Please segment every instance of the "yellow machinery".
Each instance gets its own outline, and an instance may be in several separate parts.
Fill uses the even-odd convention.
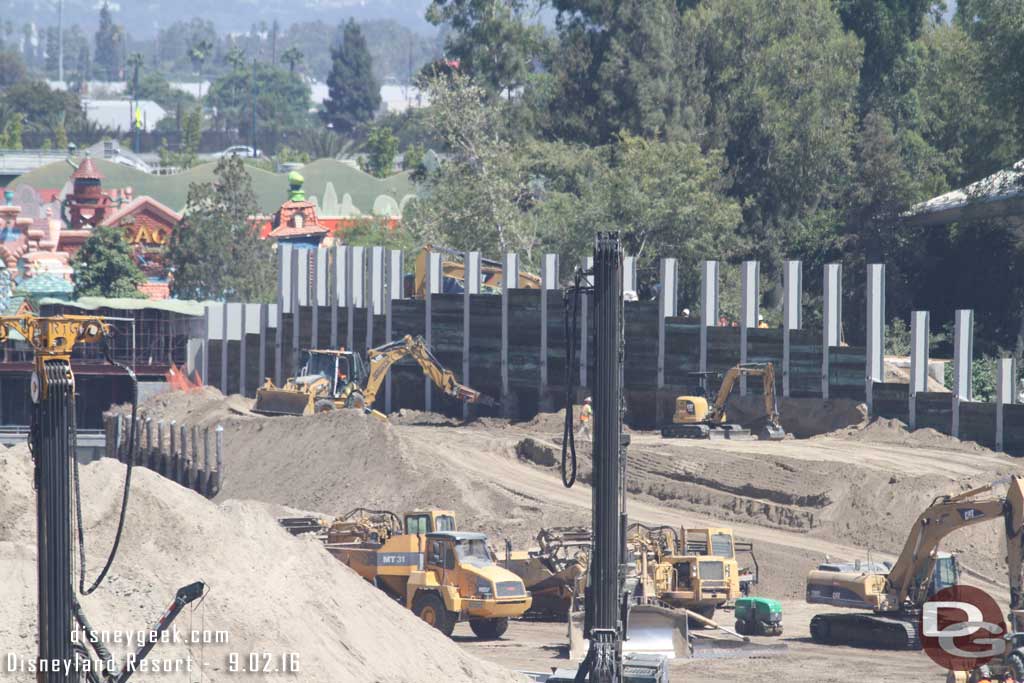
[[[353,408],[371,410],[380,389],[392,365],[405,357],[411,357],[419,363],[425,375],[445,394],[464,402],[493,406],[495,401],[482,393],[459,383],[454,374],[440,363],[422,337],[406,337],[367,351],[368,364],[359,354],[343,350],[310,350],[300,376],[288,379],[284,386],[279,388],[268,378],[258,390],[253,411],[266,414],[305,415],[343,408]]]
[[[499,564],[513,572],[523,580],[533,599],[531,614],[539,616],[565,618],[569,611],[576,582],[586,571],[592,540],[591,529],[584,527],[557,527],[541,529],[537,536],[537,547],[522,551],[512,551],[511,541],[506,540],[504,559],[499,559]]]
[[[520,617],[530,608],[532,599],[521,579],[511,572],[495,564],[484,534],[457,530],[454,513],[440,510],[414,511],[399,517],[393,513],[358,509],[331,523],[323,535],[328,551],[373,584],[410,609],[424,621],[450,636],[457,621],[468,621],[474,634],[483,639],[497,639],[507,631],[509,617]],[[308,517],[280,520],[287,527],[294,530],[311,521]]]
[[[953,531],[989,521],[1000,521],[1005,529],[1011,601],[1011,629],[1018,634],[1024,625],[1024,597],[1021,571],[1024,566],[1024,479],[1016,475],[957,495],[939,497],[918,517],[897,560],[886,573],[874,567],[862,568],[823,565],[824,569],[813,570],[807,577],[807,602],[871,608],[872,612],[855,612],[820,614],[813,617],[810,624],[811,637],[819,643],[895,649],[920,649],[920,639],[917,626],[922,606],[934,592],[957,583],[958,572],[955,557],[936,552],[940,541]],[[1008,484],[1008,491],[1004,496],[978,497],[1004,484]]]
[[[412,290],[409,294],[416,298],[424,298],[426,290],[426,265],[428,254],[435,252],[442,255],[441,265],[442,275],[442,293],[457,293],[464,290],[465,268],[461,260],[464,252],[426,244],[420,252],[415,262]],[[504,274],[501,262],[481,258],[481,293],[499,293],[503,288]],[[521,270],[518,275],[518,289],[541,289],[541,280],[539,276]]]
[[[758,364],[741,364],[729,369],[725,375],[712,405],[705,396],[677,396],[672,423],[661,428],[662,436],[666,438],[692,438],[696,439],[715,438],[750,438],[750,430],[734,424],[728,424],[725,405],[737,380],[742,376],[763,378],[765,414],[765,423],[758,433],[758,438],[764,440],[781,440],[785,438],[785,432],[781,426],[776,396],[774,366],[770,363]]]

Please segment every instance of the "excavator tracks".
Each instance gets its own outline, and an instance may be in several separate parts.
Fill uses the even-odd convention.
[[[888,616],[860,613],[830,613],[816,615],[811,619],[810,628],[812,638],[815,643],[877,649],[900,650],[920,650],[921,646],[916,618],[912,616]]]

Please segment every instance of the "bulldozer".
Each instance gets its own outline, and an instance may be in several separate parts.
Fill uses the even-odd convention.
[[[958,584],[959,571],[956,556],[938,551],[940,541],[953,531],[989,521],[999,521],[1005,529],[1009,572],[1011,621],[1014,633],[1020,633],[1024,624],[1024,596],[1021,571],[1024,564],[1024,477],[1012,476],[959,494],[937,497],[918,517],[896,561],[883,572],[875,565],[847,566],[828,563],[808,574],[806,586],[806,602],[871,610],[817,614],[809,624],[814,642],[884,649],[921,649],[918,625],[923,604],[939,590]],[[1014,655],[1021,670],[1014,672],[1017,681],[1024,678],[1024,650],[1017,641]],[[1005,484],[1009,487],[1005,495],[979,497]]]
[[[661,432],[663,438],[718,439],[751,439],[751,430],[740,425],[728,423],[725,405],[737,380],[742,376],[762,378],[765,410],[764,423],[758,431],[757,438],[761,440],[782,440],[787,435],[781,426],[775,387],[775,375],[773,363],[759,364],[738,364],[726,372],[713,403],[709,404],[706,391],[701,395],[685,395],[677,397],[672,423],[662,427]],[[702,385],[706,385],[706,373],[697,373],[702,375]]]
[[[406,357],[411,357],[419,363],[425,375],[445,394],[461,401],[489,406],[497,405],[494,399],[457,381],[454,374],[438,360],[422,337],[407,335],[400,339],[369,350],[366,361],[357,353],[344,350],[308,350],[306,362],[299,376],[291,378],[281,387],[276,387],[269,377],[257,391],[253,412],[272,415],[309,415],[345,408],[361,409],[383,418],[383,413],[372,410],[377,395],[392,365]]]

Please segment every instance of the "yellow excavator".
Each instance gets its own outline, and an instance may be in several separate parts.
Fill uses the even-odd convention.
[[[810,621],[811,637],[818,643],[889,649],[921,649],[918,624],[923,604],[938,591],[958,583],[958,570],[955,556],[937,551],[940,541],[953,531],[989,521],[1001,522],[1006,534],[1012,631],[1019,634],[1024,626],[1024,597],[1021,572],[1024,561],[1024,485],[1024,478],[1013,474],[1005,479],[955,495],[938,497],[917,519],[896,562],[885,572],[874,566],[863,568],[824,565],[807,576],[806,602],[851,607],[867,607],[873,611],[817,614]],[[979,497],[1005,484],[1009,486],[1006,495]]]
[[[494,399],[457,381],[454,374],[438,360],[422,337],[407,335],[403,338],[367,351],[367,362],[357,353],[344,350],[310,350],[300,375],[289,379],[282,387],[276,387],[269,377],[258,390],[253,412],[272,415],[308,415],[343,408],[361,409],[370,412],[379,391],[392,365],[405,357],[411,357],[419,363],[425,375],[445,394],[462,401],[490,406],[496,405]]]
[[[742,376],[762,378],[765,411],[764,424],[758,431],[758,438],[762,440],[781,440],[785,438],[785,432],[781,425],[775,389],[775,376],[773,363],[759,364],[738,364],[726,372],[713,404],[709,404],[707,397],[698,395],[685,395],[677,397],[672,423],[662,427],[661,432],[664,438],[717,439],[735,439],[750,438],[751,431],[736,424],[728,424],[725,405],[737,380]]]

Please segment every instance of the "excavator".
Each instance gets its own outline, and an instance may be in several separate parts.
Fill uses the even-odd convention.
[[[269,377],[258,390],[253,412],[272,415],[308,415],[344,408],[362,409],[382,417],[381,413],[372,409],[378,393],[392,365],[405,357],[411,357],[419,363],[425,375],[446,395],[468,403],[495,407],[496,401],[485,394],[459,383],[452,372],[438,360],[422,337],[407,335],[400,339],[369,350],[367,354],[368,363],[357,353],[344,350],[308,350],[307,361],[298,377],[289,378],[282,388],[276,387]]]
[[[424,298],[426,290],[426,265],[428,253],[438,253],[442,255],[441,266],[442,276],[441,289],[442,293],[460,293],[464,291],[465,269],[462,259],[465,252],[428,244],[423,247],[416,259],[414,273],[406,275],[406,296],[420,299]],[[481,293],[500,293],[503,287],[504,271],[501,262],[482,258],[480,266],[481,278]],[[538,275],[524,271],[519,271],[517,284],[519,289],[541,289],[541,280]]]
[[[817,614],[810,621],[810,631],[814,642],[884,649],[921,649],[918,624],[922,606],[937,591],[957,583],[958,567],[954,556],[936,551],[940,541],[955,530],[991,521],[1001,521],[1006,535],[1012,629],[1017,634],[1024,626],[1024,597],[1021,572],[1024,562],[1024,477],[1013,475],[995,482],[959,494],[938,497],[918,517],[896,562],[885,573],[874,566],[864,568],[831,566],[811,571],[807,577],[806,602],[853,607],[867,607],[873,611]],[[1006,494],[982,497],[1004,484],[1008,486]]]
[[[739,377],[762,377],[764,393],[765,425],[757,432],[760,440],[781,440],[785,438],[785,430],[781,427],[775,388],[775,375],[773,363],[759,364],[738,364],[726,372],[713,404],[709,404],[706,396],[694,395],[685,395],[677,397],[672,423],[662,427],[661,431],[663,438],[720,439],[735,439],[750,438],[751,431],[736,424],[728,424],[725,405]]]

